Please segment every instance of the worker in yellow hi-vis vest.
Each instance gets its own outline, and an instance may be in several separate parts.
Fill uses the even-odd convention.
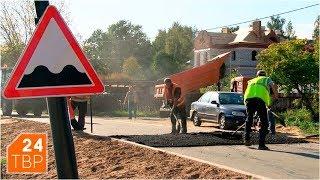
[[[253,117],[256,111],[260,119],[261,125],[259,132],[259,145],[258,149],[263,150],[268,150],[268,148],[265,144],[265,138],[268,132],[268,121],[267,110],[266,106],[271,106],[272,99],[278,99],[278,93],[276,85],[273,82],[270,77],[267,77],[265,71],[259,70],[257,73],[257,77],[249,81],[248,80],[248,85],[244,95],[244,99],[247,110],[247,117],[245,127],[245,132],[244,143],[247,147],[251,145],[250,138],[250,134],[253,121]]]

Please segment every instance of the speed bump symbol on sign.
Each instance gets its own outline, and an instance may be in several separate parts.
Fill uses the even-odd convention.
[[[43,133],[22,133],[13,140],[11,144],[8,145],[7,150],[7,173],[45,173],[47,170],[47,134]]]

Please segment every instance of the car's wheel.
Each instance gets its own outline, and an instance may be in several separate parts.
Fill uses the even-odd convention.
[[[42,112],[41,108],[40,110],[35,110],[34,108],[33,113],[35,117],[41,117]]]
[[[192,117],[193,121],[193,124],[196,126],[201,126],[201,122],[202,124],[201,119],[196,111],[195,113],[194,111],[193,115],[193,119]]]
[[[220,129],[224,129],[225,130],[229,129],[229,126],[227,122],[226,121],[225,115],[223,114],[222,113],[219,117],[219,125]]]
[[[4,117],[5,116],[11,116],[12,114],[13,104],[12,106],[12,101],[5,100],[2,104],[2,109]]]
[[[30,103],[31,101],[32,100],[28,100],[24,99],[25,100],[16,100],[14,104],[15,109],[19,116],[26,116],[29,110],[31,110],[30,107],[29,101]]]
[[[16,110],[18,114],[18,115],[23,117],[27,115],[28,112],[26,110],[22,109],[18,109]]]

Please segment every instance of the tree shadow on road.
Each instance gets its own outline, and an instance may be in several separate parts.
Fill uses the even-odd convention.
[[[269,150],[275,152],[286,153],[296,155],[302,156],[315,159],[319,159],[319,155],[309,153],[297,152],[284,151],[276,150]]]

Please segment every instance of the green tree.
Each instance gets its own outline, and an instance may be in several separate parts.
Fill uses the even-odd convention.
[[[167,76],[174,73],[178,72],[182,69],[178,69],[181,67],[173,57],[165,52],[159,51],[154,55],[153,60],[152,68],[154,72],[156,77],[158,78],[162,77]]]
[[[175,60],[179,63],[184,64],[189,60],[192,58],[193,54],[192,50],[193,48],[193,37],[194,33],[192,28],[187,26],[182,26],[178,23],[176,21],[170,29],[169,29],[167,34],[166,41],[164,49],[167,54],[172,55]]]
[[[150,68],[151,63],[152,63],[151,59],[152,53],[151,44],[145,33],[142,30],[142,26],[138,25],[134,25],[129,21],[122,20],[108,27],[108,34],[112,40],[113,48],[114,55],[121,61],[121,65],[123,63],[122,61],[132,56],[136,57],[139,61],[139,64],[144,68]]]
[[[159,30],[157,35],[155,39],[152,44],[153,54],[155,54],[162,51],[163,52],[165,52],[164,48],[166,43],[167,33],[165,30]]]
[[[291,92],[295,90],[301,95],[303,103],[310,112],[315,120],[319,116],[316,112],[316,107],[313,107],[310,98],[312,98],[315,93],[316,95],[318,91],[319,73],[319,58],[315,58],[315,52],[306,51],[307,41],[303,40],[291,40],[289,41],[285,41],[281,43],[271,45],[266,49],[259,53],[258,58],[259,62],[257,67],[260,69],[264,69],[276,83],[280,85],[281,89],[287,92]]]
[[[132,56],[123,61],[122,72],[126,74],[134,79],[136,79],[140,80],[145,79],[142,66],[140,65],[138,61],[135,57]]]
[[[13,44],[3,45],[1,48],[1,67],[4,67],[2,66],[7,65],[9,67],[14,67],[16,63],[17,59],[18,60],[21,53],[25,45],[22,43],[17,43]]]
[[[283,28],[286,21],[285,19],[280,17],[281,16],[272,16],[271,15],[270,20],[271,21],[267,22],[267,26],[269,29],[276,30],[280,30],[281,34],[284,34],[284,32]]]
[[[193,58],[193,41],[196,31],[191,27],[187,26],[183,26],[176,22],[167,30],[160,30],[152,45],[153,49],[153,65],[152,63],[153,68],[159,76],[172,74],[178,72],[182,70],[186,67],[186,62]]]
[[[285,37],[285,38],[289,40],[296,39],[295,32],[293,28],[292,22],[290,20],[287,24],[286,28]]]
[[[320,26],[320,16],[319,14],[314,23],[314,27],[313,36],[312,35],[313,39],[319,38],[319,32],[320,28],[319,30]]]
[[[110,39],[102,30],[98,29],[98,30],[94,31],[92,35],[84,42],[83,48],[91,63],[95,69],[99,74],[104,74],[104,75],[108,74],[113,67],[112,61],[110,59],[111,50],[112,50],[110,43]]]
[[[34,1],[0,1],[0,27],[1,65],[2,66],[5,64],[10,67],[14,66],[20,56],[22,51],[32,35],[35,28],[34,20],[35,14]],[[70,22],[69,18],[68,9],[66,5],[63,1],[60,1],[55,4],[66,21]]]
[[[144,73],[146,74],[150,72],[152,52],[151,44],[145,33],[142,32],[142,27],[139,25],[134,25],[127,21],[122,20],[114,24],[110,25],[106,32],[101,30],[97,30],[85,41],[84,46],[85,51],[87,55],[91,60],[93,65],[99,72],[104,74],[109,75],[114,72],[121,72],[122,70],[123,61],[128,58],[132,56],[137,58],[139,64],[145,69]]]
[[[220,69],[220,78],[219,82],[214,85],[208,86],[204,88],[201,88],[200,91],[202,93],[204,93],[208,91],[230,91],[231,84],[231,80],[236,77],[240,76],[240,75],[237,70],[233,70],[231,71],[227,74],[224,72],[222,72],[226,70],[225,64],[223,64]]]
[[[232,33],[238,31],[239,30],[239,26],[234,26],[236,27],[229,27],[229,28]]]

